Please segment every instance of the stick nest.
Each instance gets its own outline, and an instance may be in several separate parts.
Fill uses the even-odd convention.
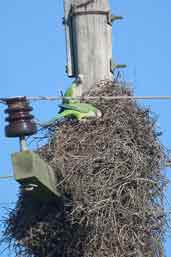
[[[15,248],[16,256],[55,257],[164,257],[163,246],[164,226],[166,221],[163,206],[163,193],[166,182],[161,172],[165,159],[163,148],[158,139],[158,134],[155,127],[155,121],[151,116],[149,109],[142,108],[133,100],[124,99],[120,100],[88,100],[103,112],[102,118],[85,122],[66,121],[49,128],[49,143],[38,150],[42,158],[48,161],[55,171],[58,181],[57,188],[62,194],[62,198],[43,203],[37,202],[21,190],[17,204],[15,209],[9,212],[4,233],[4,240]],[[87,96],[99,96],[106,95],[110,96],[127,95],[132,95],[132,91],[124,85],[108,81],[101,81],[89,92]]]

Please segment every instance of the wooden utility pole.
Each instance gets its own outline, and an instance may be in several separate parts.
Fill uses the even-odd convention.
[[[65,13],[64,22],[66,34],[67,60],[67,73],[69,77],[75,77],[76,79],[80,79],[80,95],[88,90],[97,82],[105,79],[112,80],[113,76],[111,67],[112,59],[112,21],[119,18],[112,16],[109,5],[108,0],[64,0]]]

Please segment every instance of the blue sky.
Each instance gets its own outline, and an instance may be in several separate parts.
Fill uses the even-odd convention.
[[[66,62],[64,29],[62,24],[63,10],[63,0],[35,0],[24,1],[22,0],[0,0],[0,96],[27,95],[58,95],[58,89],[65,90],[71,82],[65,74],[65,66]],[[168,0],[146,0],[142,1],[128,0],[111,0],[111,7],[114,14],[124,16],[125,20],[114,24],[113,29],[113,56],[119,63],[125,63],[129,66],[124,72],[125,78],[130,81],[137,95],[171,95],[170,75],[171,71],[171,36],[170,32],[171,20],[170,9],[171,11],[171,2]],[[143,101],[142,103],[151,107],[152,111],[158,115],[158,125],[164,133],[160,140],[166,147],[171,149],[171,124],[170,119],[171,101]],[[11,153],[18,150],[18,141],[15,139],[7,139],[4,135],[4,107],[0,104],[0,143],[1,147],[0,162],[0,174],[4,175],[12,173],[10,158]],[[3,203],[8,203],[8,206],[17,199],[17,191],[18,187],[15,181],[4,181],[0,180],[0,208]],[[45,103],[34,103],[35,115],[42,121],[47,120],[53,116],[56,112],[56,103]],[[166,249],[167,257],[169,257],[169,248],[171,244],[171,240],[167,236]],[[171,186],[169,186],[166,197],[170,198]],[[171,169],[166,170],[167,176],[171,178]],[[0,256],[6,257],[10,256],[7,252]],[[4,211],[0,210],[1,217]]]

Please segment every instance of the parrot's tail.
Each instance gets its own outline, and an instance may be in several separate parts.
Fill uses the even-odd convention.
[[[55,123],[62,120],[63,118],[64,120],[64,117],[62,113],[59,113],[55,116],[56,117],[47,122],[41,124],[39,125],[43,128],[47,128],[54,125]]]

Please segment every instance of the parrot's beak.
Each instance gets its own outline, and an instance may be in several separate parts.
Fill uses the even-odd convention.
[[[97,118],[101,118],[102,116],[102,114],[100,110],[97,110],[96,114],[97,116]]]
[[[76,79],[76,82],[79,84],[83,83],[84,77],[84,75],[80,74],[79,74]]]

